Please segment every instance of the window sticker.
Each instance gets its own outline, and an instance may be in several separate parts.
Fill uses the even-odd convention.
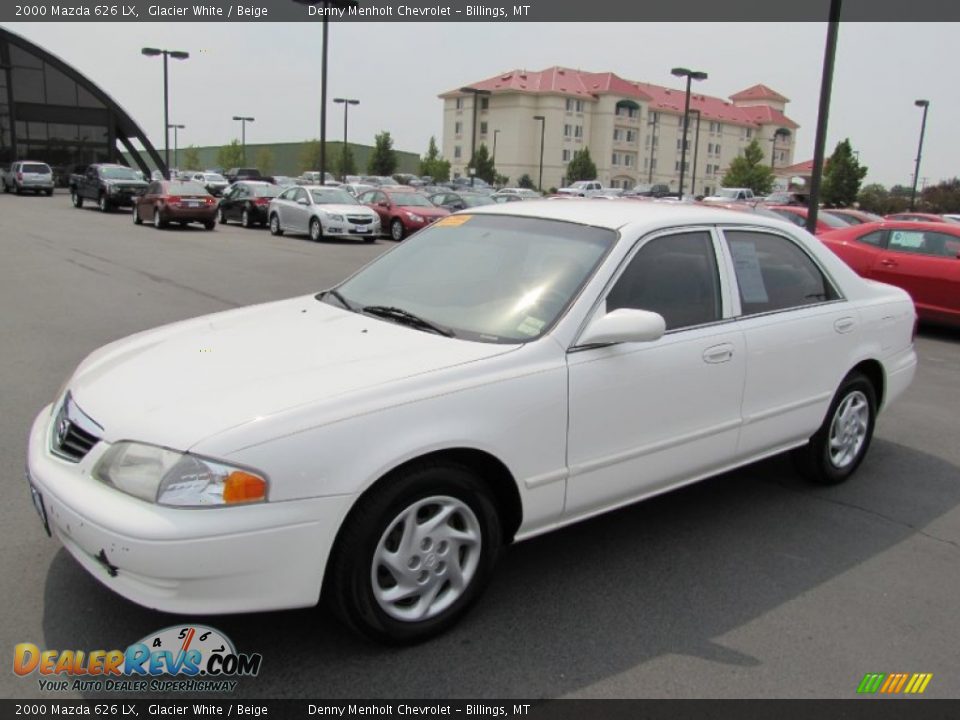
[[[918,249],[922,247],[924,242],[924,237],[922,233],[911,231],[894,231],[891,236],[890,245],[899,248]]]
[[[736,274],[743,302],[750,303],[768,303],[769,299],[765,286],[754,242],[746,240],[729,240],[729,245],[734,262]]]
[[[538,318],[531,316],[527,316],[520,324],[517,329],[517,332],[530,336],[534,336],[539,334],[545,325],[544,321]]]
[[[453,215],[447,216],[436,222],[434,226],[443,227],[458,227],[468,222],[473,216],[466,214],[464,215]]]

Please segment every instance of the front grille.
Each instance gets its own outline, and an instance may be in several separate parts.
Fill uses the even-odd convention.
[[[371,224],[374,219],[368,216],[356,216],[346,215],[347,220],[354,224],[360,225],[364,225]]]
[[[51,436],[51,450],[58,456],[73,462],[79,462],[101,440],[93,431],[96,427],[96,423],[88,418],[76,405],[68,393],[55,419]]]

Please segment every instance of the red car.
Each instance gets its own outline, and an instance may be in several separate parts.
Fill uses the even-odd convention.
[[[946,223],[930,223],[914,221],[886,222],[854,226],[825,234],[820,237],[824,244],[842,259],[861,276],[900,287],[909,292],[915,303],[918,315],[923,320],[960,326],[960,226]]]
[[[897,221],[926,222],[939,223],[950,223],[955,224],[953,221],[941,215],[931,213],[915,212],[904,212],[885,216],[884,220]]]
[[[830,209],[829,213],[834,216],[846,221],[848,225],[856,225],[875,222],[883,222],[884,218],[876,214],[860,210],[852,209]]]
[[[192,222],[201,223],[208,230],[213,230],[216,224],[217,202],[204,187],[198,183],[190,181],[164,181],[152,181],[144,193],[134,199],[133,212],[133,222],[138,225],[144,222],[152,222],[157,229],[166,227],[171,222],[184,226]]]
[[[767,206],[767,209],[776,213],[786,220],[800,227],[806,227],[808,208],[800,206]],[[819,236],[823,233],[848,227],[848,223],[837,217],[832,216],[828,211],[820,209],[817,214],[817,222],[815,234]]]
[[[368,206],[379,214],[382,228],[388,231],[391,238],[397,241],[449,214],[447,210],[433,205],[426,196],[410,189],[399,188],[379,188],[365,192],[359,197],[359,201]]]

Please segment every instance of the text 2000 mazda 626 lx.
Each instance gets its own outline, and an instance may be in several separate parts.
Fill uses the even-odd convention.
[[[915,369],[913,303],[900,289],[863,280],[813,237],[784,222],[712,208],[620,202],[551,201],[492,206],[440,220],[327,292],[175,323],[113,343],[88,356],[30,431],[28,469],[35,502],[53,533],[87,570],[114,591],[142,605],[178,613],[220,613],[311,606],[323,597],[340,617],[373,637],[396,641],[420,640],[450,626],[480,594],[504,545],[790,449],[813,481],[836,484],[854,473],[868,449],[877,413],[910,385]]]

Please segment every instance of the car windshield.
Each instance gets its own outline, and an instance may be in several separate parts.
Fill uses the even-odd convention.
[[[519,343],[534,340],[550,329],[589,278],[617,238],[615,231],[552,220],[491,215],[454,215],[422,231],[379,258],[337,288],[340,297],[354,309],[377,306],[400,309],[453,332],[456,337],[480,342]],[[329,294],[318,296],[332,305],[339,302]]]
[[[226,179],[222,175],[214,173],[206,173],[203,175],[203,179],[208,182],[226,182]]]
[[[206,188],[200,184],[195,182],[170,182],[166,184],[166,192],[171,195],[208,195]]]
[[[720,188],[717,193],[717,196],[723,198],[736,199],[741,191],[733,189]]]
[[[818,217],[827,225],[832,228],[841,228],[848,227],[848,223],[839,217],[824,211],[819,211]]]
[[[461,196],[467,207],[475,207],[493,204],[496,202],[489,196],[475,195],[470,196],[466,195]]]
[[[103,178],[116,180],[139,180],[137,174],[131,168],[117,167],[109,167],[107,168],[102,168],[101,172]]]
[[[254,185],[250,187],[254,196],[270,198],[276,197],[281,193],[281,188],[273,185]]]
[[[310,192],[314,203],[319,204],[335,204],[358,205],[358,201],[345,190],[332,189],[312,189]]]
[[[393,203],[400,206],[423,207],[433,207],[432,203],[424,196],[416,193],[393,193],[389,196]]]

